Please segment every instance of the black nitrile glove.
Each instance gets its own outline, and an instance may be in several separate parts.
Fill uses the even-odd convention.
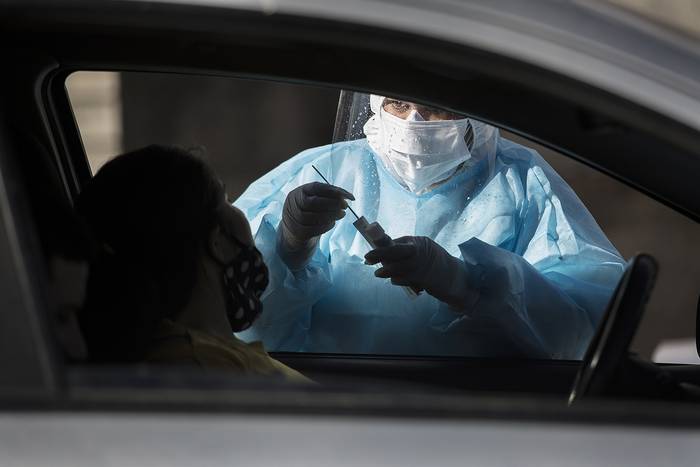
[[[318,182],[312,182],[300,186],[290,192],[287,196],[284,204],[282,216],[278,231],[278,253],[291,270],[297,270],[303,268],[311,258],[317,246],[320,235],[332,229],[336,221],[345,217],[345,210],[348,206],[346,200],[354,200],[354,196],[346,190],[336,186]]]
[[[476,301],[478,294],[470,274],[469,268],[461,259],[454,257],[432,239],[425,237],[406,236],[394,239],[392,246],[376,248],[365,255],[365,262],[370,265],[381,263],[382,267],[375,271],[375,276],[382,278],[390,278],[393,285],[409,286],[417,290],[423,289],[431,295],[457,309],[463,311],[470,309]]]

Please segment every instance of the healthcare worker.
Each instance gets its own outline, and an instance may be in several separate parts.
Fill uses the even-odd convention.
[[[256,243],[271,270],[270,286],[263,297],[264,311],[251,329],[239,335],[246,340],[262,339],[269,350],[369,354],[500,356],[539,358],[581,358],[622,272],[625,263],[573,191],[535,151],[501,137],[495,127],[439,109],[379,96],[353,93],[350,110],[339,109],[339,115],[345,115],[345,141],[303,151],[253,183],[234,204],[243,211],[251,223]],[[394,241],[394,245],[373,250],[353,226],[354,216],[346,211],[348,206],[370,222],[377,221]],[[414,298],[402,286],[410,286],[423,292]],[[314,167],[326,176],[332,184],[324,184]]]

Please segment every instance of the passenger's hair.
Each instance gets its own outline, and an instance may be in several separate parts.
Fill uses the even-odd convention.
[[[102,167],[81,193],[76,207],[102,245],[102,253],[92,268],[88,286],[85,308],[79,320],[86,339],[90,360],[95,361],[125,362],[142,360],[160,320],[176,316],[189,301],[195,283],[198,257],[206,247],[209,235],[217,221],[217,209],[224,197],[223,187],[204,161],[188,152],[174,147],[150,146],[114,158]]]

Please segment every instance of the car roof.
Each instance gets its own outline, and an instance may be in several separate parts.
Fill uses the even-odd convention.
[[[160,4],[206,6],[263,13],[267,15],[289,15],[343,22],[411,33],[478,48],[523,61],[577,79],[636,102],[700,131],[700,37],[658,23],[649,18],[607,2],[599,1],[501,0],[124,0],[120,2],[104,2],[105,7],[115,3]],[[25,7],[45,4],[56,8],[57,2],[42,0],[4,0],[4,4]],[[89,5],[90,9],[99,11],[101,4],[82,0],[65,0],[58,5]]]
[[[323,0],[115,0],[96,4],[87,0],[6,0],[0,3],[3,45],[23,60],[44,55],[47,74],[89,69],[127,70],[222,74],[377,92],[441,106],[495,124],[546,145],[614,177],[694,219],[700,221],[700,199],[695,195],[697,174],[700,170],[700,63],[697,39],[654,23],[648,19],[604,3],[533,0],[526,2],[515,0]],[[79,145],[63,152],[65,159],[82,150]]]
[[[527,0],[380,0],[162,0],[161,3],[204,5],[259,11],[269,14],[287,14],[349,22],[413,33],[475,47],[528,62],[543,68],[575,78],[629,99],[700,130],[700,40],[613,5],[602,2]]]

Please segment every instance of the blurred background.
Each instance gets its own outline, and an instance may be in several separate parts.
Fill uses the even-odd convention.
[[[303,149],[331,143],[339,90],[270,82],[171,74],[92,72],[78,72],[68,77],[67,88],[93,172],[114,155],[153,143],[172,144],[187,148],[204,148],[210,162],[225,182],[229,194],[235,198],[254,180]],[[563,156],[511,135],[506,135],[538,150],[579,195],[613,243],[626,258],[643,251],[654,255],[660,262],[660,275],[644,320],[632,348],[645,357],[651,357],[662,341],[672,352],[657,356],[659,360],[671,361],[700,362],[695,352],[695,320],[700,290],[700,225],[610,178]],[[671,27],[684,34],[700,35],[700,0],[611,0],[611,2]]]

